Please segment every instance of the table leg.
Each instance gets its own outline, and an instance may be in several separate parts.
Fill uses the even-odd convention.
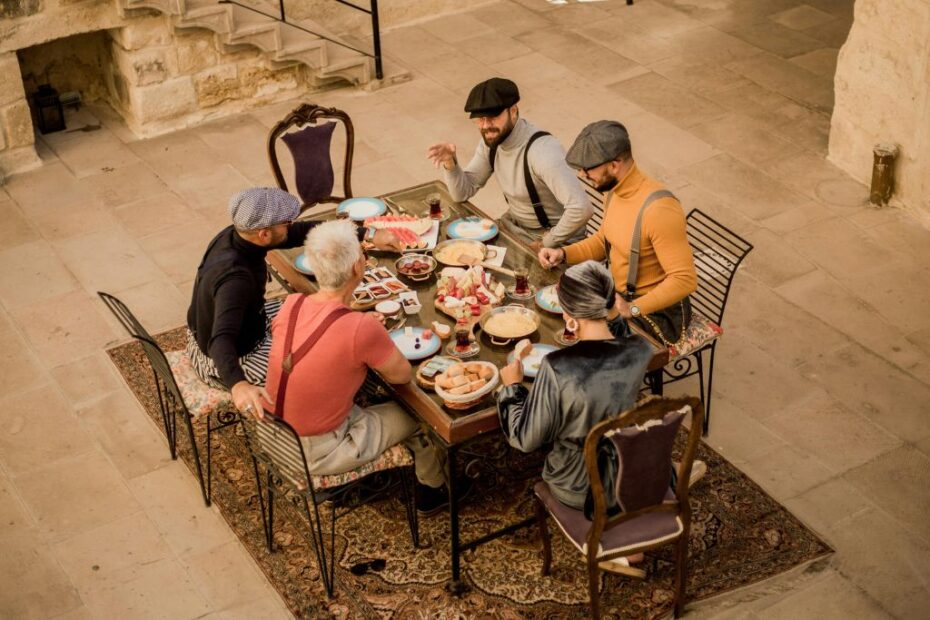
[[[449,473],[449,482],[448,486],[451,537],[451,553],[452,577],[447,586],[448,591],[455,595],[460,595],[467,591],[467,586],[460,578],[460,539],[458,505],[458,501],[456,489],[456,467],[457,447],[453,445],[448,448],[447,454]]]

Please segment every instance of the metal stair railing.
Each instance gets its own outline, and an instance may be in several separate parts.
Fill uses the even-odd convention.
[[[231,4],[243,8],[302,31],[370,58],[374,58],[376,79],[383,79],[383,73],[378,6],[377,0],[370,0],[370,10],[344,0],[334,0],[339,3],[371,15],[373,42],[373,53],[369,53],[337,40],[294,23],[287,21],[284,4],[284,0],[279,0],[280,17],[267,13],[236,0],[218,0],[218,4]]]

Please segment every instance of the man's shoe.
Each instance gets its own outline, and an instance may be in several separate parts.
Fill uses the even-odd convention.
[[[707,474],[707,466],[705,462],[701,460],[696,459],[693,461],[689,479],[689,488],[693,487],[693,486]],[[681,463],[673,461],[676,472],[680,472]]]
[[[689,488],[693,487],[696,483],[704,477],[707,472],[707,466],[705,462],[701,460],[694,460],[692,464],[689,480]]]
[[[428,517],[438,513],[449,505],[449,494],[447,484],[437,488],[417,483],[416,502],[417,511],[420,516]],[[473,482],[471,478],[463,477],[456,482],[456,494],[459,502],[469,495],[473,487]]]

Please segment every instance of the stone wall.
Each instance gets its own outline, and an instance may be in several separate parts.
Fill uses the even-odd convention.
[[[836,101],[832,119],[828,158],[854,177],[868,184],[871,178],[872,148],[876,143],[895,143],[900,150],[896,171],[895,201],[916,215],[926,227],[930,227],[930,0],[856,0],[854,22],[849,36],[839,55],[835,84]]]
[[[38,83],[47,81],[60,92],[78,90],[85,100],[105,99],[121,114],[132,131],[143,138],[315,90],[319,82],[313,70],[303,65],[275,62],[253,46],[223,44],[209,30],[172,28],[175,18],[159,11],[175,11],[178,5],[168,0],[144,0],[141,4],[161,9],[125,9],[127,0],[0,0],[0,176],[39,165],[27,96]],[[287,0],[289,18],[318,20],[326,28],[362,41],[370,35],[370,17],[329,0]],[[490,0],[394,0],[380,4],[382,30],[444,13],[466,10]],[[276,0],[256,0],[273,10]]]
[[[150,136],[296,95],[312,87],[312,79],[301,65],[274,68],[259,50],[251,46],[221,46],[212,32],[201,29],[172,30],[166,16],[152,16],[111,31],[113,103],[135,134],[142,136]]]

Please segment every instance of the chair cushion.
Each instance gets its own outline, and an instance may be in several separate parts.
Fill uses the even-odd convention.
[[[675,512],[658,512],[643,515],[620,524],[605,532],[600,542],[597,557],[612,554],[644,545],[672,541],[683,532],[683,524]],[[582,510],[577,510],[563,504],[553,496],[547,483],[540,481],[534,487],[534,491],[569,541],[583,554],[587,554],[587,535],[592,525],[591,521],[586,518]],[[674,501],[674,495],[670,488],[666,494],[666,501]]]
[[[412,465],[414,461],[411,451],[402,444],[395,444],[383,452],[377,459],[350,471],[339,474],[325,475],[311,475],[313,485],[316,490],[335,488],[355,481],[376,472]]]
[[[330,146],[333,132],[336,125],[333,121],[316,126],[310,124],[301,130],[284,134],[281,138],[290,150],[295,166],[296,187],[299,195],[305,204],[311,205],[315,204],[332,193],[334,182],[334,173],[331,158]]]
[[[669,345],[669,360],[671,361],[688,355],[697,351],[704,346],[710,343],[721,336],[723,332],[721,327],[695,311],[692,315],[692,320],[686,332],[685,337],[680,347]]]
[[[214,388],[206,384],[197,376],[187,355],[182,351],[173,351],[166,353],[171,369],[190,414],[196,419],[215,411],[231,410],[235,409],[230,392]]]

